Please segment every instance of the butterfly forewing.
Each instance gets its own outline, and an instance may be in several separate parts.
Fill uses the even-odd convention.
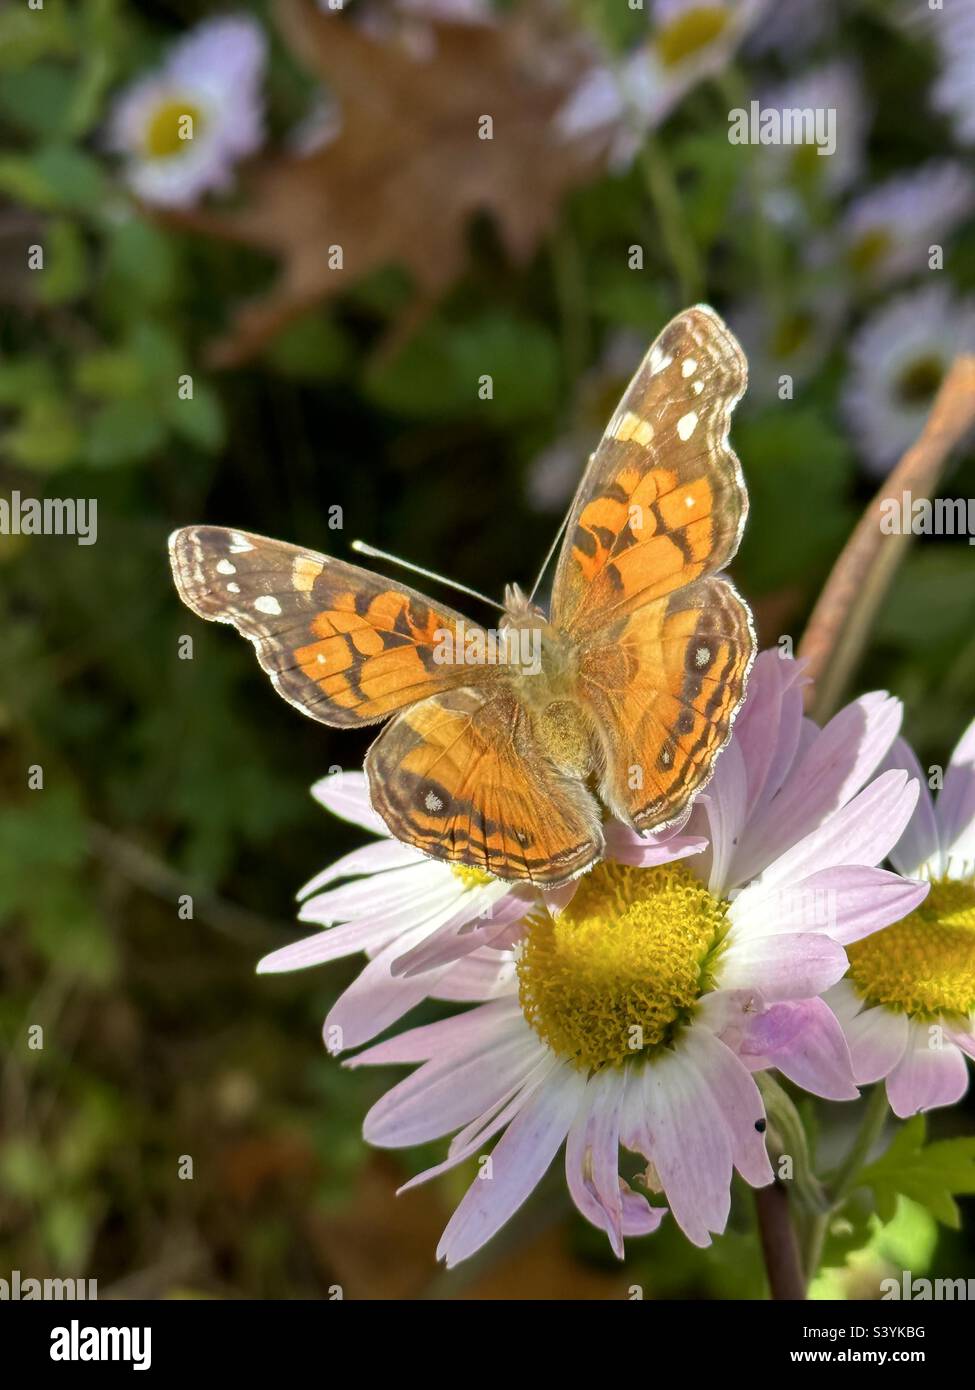
[[[677,316],[659,335],[636,372],[586,470],[571,511],[553,587],[552,620],[556,625],[580,635],[606,625],[611,615],[632,610],[727,565],[737,549],[748,507],[740,466],[728,440],[731,412],[745,390],[748,366],[737,341],[713,310],[699,305]]]
[[[447,607],[433,605],[419,593],[340,560],[257,535],[219,527],[195,526],[176,531],[169,541],[175,583],[185,603],[205,619],[230,623],[253,643],[260,663],[281,695],[307,715],[331,726],[354,727],[376,722],[417,701],[471,681],[471,670],[438,660],[444,633],[477,628]],[[475,674],[489,681],[495,673],[486,667]]]
[[[747,497],[739,463],[729,443],[730,416],[747,383],[747,364],[737,341],[713,310],[700,305],[678,316],[659,335],[631,382],[592,459],[573,506],[554,584],[553,620],[576,638],[579,650],[579,700],[592,713],[602,749],[601,797],[614,813],[642,830],[678,821],[708,779],[740,705],[756,644],[749,609],[728,581],[717,574],[737,550],[747,511]]]

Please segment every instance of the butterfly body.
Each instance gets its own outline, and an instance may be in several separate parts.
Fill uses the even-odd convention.
[[[554,887],[591,867],[602,855],[605,811],[639,830],[658,829],[681,820],[708,779],[741,702],[756,643],[748,609],[721,571],[737,549],[748,505],[739,465],[727,441],[731,410],[745,389],[746,363],[737,342],[713,311],[700,305],[679,315],[661,333],[637,371],[586,470],[569,516],[547,613],[511,584],[496,633],[404,586],[338,559],[223,527],[189,527],[175,533],[169,547],[180,596],[204,618],[231,623],[250,639],[279,693],[313,719],[342,728],[388,721],[366,756],[372,804],[394,835],[435,858],[486,870],[499,878]]]

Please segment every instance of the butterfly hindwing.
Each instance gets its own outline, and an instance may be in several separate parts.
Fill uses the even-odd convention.
[[[526,711],[504,683],[488,689],[463,689],[440,695],[399,714],[379,736],[365,758],[372,804],[395,835],[435,858],[478,867],[500,878],[553,886],[583,871],[601,856],[603,845],[600,808],[581,781],[560,775],[538,750]]]
[[[275,540],[222,527],[196,526],[178,530],[169,541],[174,579],[183,601],[204,619],[231,623],[254,644],[259,661],[281,695],[304,713],[330,726],[353,727],[374,723],[419,700],[460,685],[494,678],[493,667],[468,668],[439,660],[443,634],[476,628],[447,607],[434,605],[417,592],[345,562]]]

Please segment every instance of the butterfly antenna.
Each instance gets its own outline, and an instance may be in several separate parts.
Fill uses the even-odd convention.
[[[383,560],[411,571],[428,579],[441,583],[504,612],[504,605],[467,586],[438,574],[414,563],[388,553],[359,540],[353,540],[350,549],[369,557]]]
[[[574,498],[558,529],[547,553],[529,596],[529,602],[533,601],[550,562],[555,553],[568,524],[574,503]]]

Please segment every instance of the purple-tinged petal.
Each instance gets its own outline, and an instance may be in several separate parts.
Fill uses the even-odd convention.
[[[733,861],[733,882],[744,883],[763,871],[768,864],[842,808],[863,785],[889,748],[902,720],[901,704],[882,692],[873,692],[846,706],[822,729],[804,752],[798,756],[781,791],[746,826]]]
[[[852,1063],[842,1028],[826,1004],[820,999],[808,999],[791,1005],[801,1023],[793,1036],[777,1047],[768,1049],[767,1054],[773,1066],[802,1088],[827,1099],[841,1100],[857,1098],[858,1092],[853,1080]]]
[[[933,1046],[927,1025],[911,1022],[908,1043],[903,1057],[886,1081],[887,1095],[894,1113],[903,1120],[918,1112],[956,1103],[966,1092],[968,1085],[968,1071],[963,1053],[952,1044]]]
[[[373,876],[355,879],[309,898],[301,907],[298,919],[325,924],[346,920],[361,914],[374,917],[384,908],[408,922],[422,911],[435,911],[446,905],[458,902],[464,893],[460,882],[440,866],[428,862],[422,866],[412,865]]]
[[[482,950],[453,964],[437,981],[431,988],[431,997],[452,1002],[470,1002],[492,999],[503,993],[509,993],[515,977],[515,963],[511,954],[490,950]]]
[[[716,764],[714,774],[698,801],[706,816],[710,834],[710,860],[708,882],[709,891],[721,896],[729,882],[729,870],[744,823],[748,794],[746,770],[741,749],[733,738],[720,755]],[[703,861],[692,866],[695,872],[702,871]]]
[[[705,995],[697,1006],[696,1019],[706,1027],[737,1055],[756,1020],[767,1012],[767,1003],[755,988],[736,990],[721,988]]]
[[[945,1035],[975,1062],[975,1020],[970,1020],[967,1028],[963,1026],[961,1027],[945,1026]]]
[[[387,916],[374,919],[359,920],[338,925],[271,952],[260,960],[256,968],[259,975],[301,969],[335,960],[354,953],[383,947],[391,937],[400,935],[395,924],[391,926]]]
[[[750,936],[739,923],[730,933],[720,967],[720,978],[723,989],[742,989],[752,985],[771,1002],[807,998],[819,994],[842,978],[847,969],[846,953],[841,946],[823,933],[813,932],[758,936]]]
[[[747,817],[751,817],[779,791],[796,755],[802,718],[802,668],[800,663],[780,656],[778,650],[765,650],[757,656],[748,680],[747,697],[734,725],[734,740],[742,750],[748,785]]]
[[[445,1229],[436,1255],[451,1267],[473,1254],[508,1220],[527,1198],[541,1179],[565,1138],[584,1093],[585,1081],[581,1074],[566,1065],[535,1092],[498,1141],[491,1155],[490,1167],[474,1180]]]
[[[936,864],[934,878],[943,872],[941,865],[941,845],[933,801],[926,777],[913,751],[904,739],[898,737],[884,760],[881,770],[901,769],[918,782],[919,790],[918,801],[911,819],[889,857],[895,868],[905,876],[912,877],[930,860]]]
[[[397,1021],[428,996],[438,977],[436,972],[410,980],[396,979],[389,974],[392,957],[412,939],[409,934],[404,938],[398,938],[368,962],[352,983],[333,1004],[323,1025],[323,1036],[327,1048],[333,1055],[366,1042]]]
[[[618,821],[612,820],[604,827],[605,845],[605,857],[620,863],[645,868],[653,867],[703,852],[709,844],[705,836],[688,835],[681,832],[659,835],[648,834],[644,837]]]
[[[644,1195],[633,1190],[624,1180],[620,1179],[623,1214],[622,1219],[622,1232],[625,1237],[635,1237],[655,1233],[668,1211],[667,1207],[653,1207]]]
[[[408,978],[460,959],[496,941],[513,925],[521,922],[532,909],[521,897],[505,893],[504,887],[500,885],[493,899],[486,894],[471,893],[466,895],[458,911],[435,932],[394,960],[391,968],[394,976]]]
[[[873,1083],[888,1076],[901,1061],[908,1045],[908,1016],[880,1007],[873,1007],[862,1012],[844,1026],[853,1064],[854,1077],[858,1085]]]

